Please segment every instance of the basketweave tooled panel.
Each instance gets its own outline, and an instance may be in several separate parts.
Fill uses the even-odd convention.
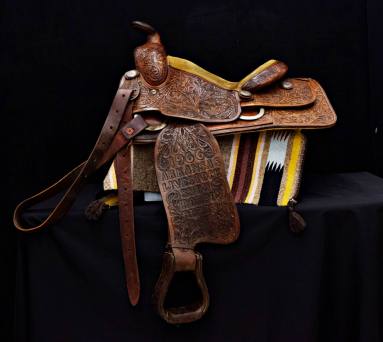
[[[155,164],[158,182],[167,214],[169,227],[169,239],[173,246],[186,247],[194,247],[197,243],[210,242],[225,244],[232,242],[236,239],[239,233],[239,219],[226,177],[224,166],[218,144],[209,131],[201,124],[172,126],[163,129],[157,141],[155,148]]]
[[[141,76],[138,81],[140,85],[140,94],[135,103],[133,111],[138,112],[149,110],[159,110],[163,115],[205,122],[229,122],[235,120],[240,115],[241,109],[239,103],[239,98],[236,91],[228,90],[219,87],[197,76],[169,67],[168,77],[166,81],[158,87],[154,87],[147,84]]]

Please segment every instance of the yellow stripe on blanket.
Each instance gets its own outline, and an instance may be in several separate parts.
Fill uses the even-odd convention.
[[[306,141],[305,137],[298,129],[294,134],[290,142],[290,146],[288,148],[288,152],[286,155],[285,166],[279,193],[277,203],[280,206],[285,206],[288,204],[289,200],[296,196],[299,190],[303,160],[304,153]]]
[[[237,203],[244,203],[258,205],[261,199],[264,186],[270,186],[270,183],[264,184],[265,173],[269,174],[281,170],[281,181],[272,185],[277,187],[274,201],[274,205],[282,206],[286,206],[291,198],[296,197],[299,190],[306,139],[299,129],[290,131],[265,131],[257,133],[243,134],[235,134],[228,146],[227,153],[231,155],[227,157],[228,161],[227,170],[227,180]],[[117,183],[114,164],[112,164],[104,181],[104,190],[117,190]],[[245,158],[239,153],[244,153],[245,149],[249,155]],[[252,140],[250,148],[242,149]],[[243,174],[246,167],[246,175]]]

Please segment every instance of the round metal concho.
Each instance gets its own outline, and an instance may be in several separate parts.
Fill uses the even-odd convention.
[[[240,90],[239,93],[240,98],[244,100],[251,100],[253,96],[251,92],[246,90]]]
[[[130,70],[126,72],[124,76],[125,78],[125,79],[129,80],[135,78],[139,76],[139,71],[134,69],[132,70]]]
[[[287,90],[289,90],[293,88],[293,86],[292,82],[286,80],[282,82],[282,87]]]
[[[245,115],[242,115],[239,117],[241,120],[250,121],[256,120],[264,116],[265,112],[265,110],[262,106],[259,110],[258,114],[249,116]]]

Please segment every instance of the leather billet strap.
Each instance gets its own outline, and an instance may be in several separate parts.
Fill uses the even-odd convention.
[[[116,176],[119,188],[118,187],[119,209],[120,233],[125,270],[125,274],[130,301],[132,305],[136,305],[138,303],[140,292],[140,284],[136,252],[135,239],[134,222],[133,189],[131,163],[131,154],[132,152],[130,144],[120,150],[117,154],[115,161]]]
[[[37,194],[21,202],[15,209],[13,219],[16,229],[23,232],[34,232],[39,231],[56,222],[65,215],[70,208],[89,176],[106,163],[114,158],[116,154],[124,174],[120,184],[122,189],[128,189],[125,196],[132,196],[132,190],[129,169],[125,170],[125,165],[130,163],[129,153],[131,140],[148,126],[141,116],[132,117],[133,100],[137,95],[130,87],[118,89],[100,134],[94,147],[87,160],[76,167],[56,183]],[[130,301],[134,306],[137,302],[139,297],[139,279],[135,252],[133,219],[125,220],[123,215],[133,215],[133,207],[131,203],[127,206],[128,214],[124,213],[124,210],[120,210],[121,224],[121,230],[126,232],[122,247],[125,262],[133,264],[125,266],[127,282]],[[57,205],[41,223],[34,226],[26,225],[23,221],[23,213],[32,206],[62,192],[66,191]]]
[[[14,212],[14,223],[17,230],[25,232],[33,232],[38,231],[57,221],[65,214],[75,199],[81,187],[85,182],[86,178],[101,166],[100,161],[104,155],[108,147],[111,143],[119,127],[122,117],[126,110],[131,93],[131,89],[119,89],[114,99],[110,110],[99,137],[88,159],[76,167],[56,183],[37,194],[21,202],[16,208]],[[45,220],[38,225],[34,226],[25,225],[22,219],[22,215],[24,211],[32,206],[45,200],[59,193],[67,188],[67,190],[58,204],[52,211]]]
[[[21,202],[16,208],[14,214],[14,223],[17,230],[28,232],[37,231],[55,222],[65,214],[74,201],[79,190],[87,177],[97,169],[98,163],[101,158],[110,144],[118,129],[123,115],[127,106],[131,93],[131,89],[119,89],[114,99],[110,110],[99,137],[88,159],[78,166],[56,183],[39,193]],[[45,220],[37,226],[24,226],[22,219],[22,215],[23,211],[35,204],[45,200],[69,187],[61,200]]]

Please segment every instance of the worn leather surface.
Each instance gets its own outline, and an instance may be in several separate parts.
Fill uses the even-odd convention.
[[[115,165],[118,187],[119,213],[121,240],[127,285],[130,301],[132,305],[136,305],[139,299],[140,291],[140,284],[137,261],[135,241],[134,224],[133,191],[131,165],[131,147],[130,144],[117,153]]]
[[[16,208],[14,214],[14,222],[16,229],[26,232],[38,231],[57,221],[65,214],[73,202],[85,181],[88,176],[101,166],[100,161],[108,147],[111,143],[117,131],[128,104],[131,94],[131,89],[119,89],[114,99],[100,135],[88,159],[79,165],[56,183],[39,193],[21,202]],[[67,191],[57,206],[42,223],[35,226],[25,225],[22,218],[23,211],[33,205],[42,201],[63,190]]]
[[[283,77],[287,72],[288,68],[286,64],[277,60],[271,67],[264,70],[260,72],[243,84],[241,88],[248,91],[253,92],[268,86],[274,83]]]
[[[223,244],[227,244],[236,240],[239,234],[239,217],[226,178],[222,156],[217,142],[213,135],[201,124],[171,125],[162,130],[157,140],[155,148],[155,164],[158,182],[168,220],[168,244],[162,272],[156,287],[155,300],[160,316],[170,323],[186,323],[199,319],[207,310],[209,303],[208,294],[202,271],[202,256],[194,252],[195,245],[201,242]],[[174,273],[193,271],[201,292],[202,299],[196,304],[194,303],[187,307],[165,308],[164,301]]]
[[[280,106],[269,106],[265,108],[265,115],[254,121],[250,121],[238,120],[227,125],[216,124],[208,126],[212,133],[218,135],[227,134],[235,132],[249,132],[267,129],[286,129],[290,128],[313,129],[327,128],[333,126],[336,122],[336,115],[323,89],[316,80],[306,79],[302,82],[308,83],[310,87],[310,91],[313,95],[314,101],[310,104],[288,108]],[[295,93],[294,96],[298,97],[300,93]]]
[[[244,132],[253,132],[266,129],[286,129],[290,128],[313,129],[328,128],[333,126],[337,122],[336,114],[325,92],[318,82],[312,79],[306,78],[290,79],[289,77],[288,81],[292,83],[293,88],[289,90],[283,89],[278,83],[269,89],[270,93],[265,90],[256,94],[253,101],[247,102],[241,102],[242,111],[248,115],[254,114],[258,112],[260,107],[264,107],[265,113],[261,118],[249,121],[239,119],[228,123],[207,123],[206,126],[214,135],[223,135]],[[145,131],[134,139],[135,144],[155,142],[158,132],[153,132]],[[159,113],[157,115],[158,121],[171,123],[172,119],[166,118]],[[145,111],[140,114],[145,118]],[[151,111],[150,115],[154,116]]]
[[[169,67],[169,74],[165,82],[155,87],[148,85],[141,75],[139,82],[141,91],[133,110],[135,112],[139,112],[147,110],[156,110],[167,116],[171,117],[184,118],[201,122],[229,122],[237,119],[241,112],[238,93],[235,91],[223,89],[195,75],[189,74],[173,68]]]
[[[226,177],[223,161],[217,141],[202,124],[169,126],[162,131],[157,141],[155,149],[155,163],[158,183],[163,199],[169,222],[169,246],[180,248],[194,248],[196,244],[203,242],[226,244],[235,240],[239,233],[239,222],[237,213]]]
[[[287,89],[283,88],[282,82],[275,82],[268,87],[257,91],[254,95],[253,99],[249,101],[241,101],[241,107],[245,110],[260,106],[267,107],[293,108],[305,106],[313,103],[316,99],[314,88],[315,87],[310,81],[310,79],[304,78],[286,78],[285,81],[291,82],[291,88]]]
[[[138,117],[132,120],[132,102],[128,101],[135,97],[133,89],[129,86],[129,82],[123,81],[125,87],[119,88],[113,102],[98,139],[88,159],[74,169],[53,185],[20,203],[16,208],[14,214],[14,224],[17,229],[24,232],[36,232],[53,224],[67,213],[88,177],[117,154],[117,166],[116,170],[119,181],[119,185],[124,191],[120,199],[122,203],[120,213],[120,226],[122,234],[122,248],[125,262],[126,278],[130,300],[133,306],[138,302],[140,291],[139,277],[136,256],[134,231],[132,193],[129,152],[125,151],[119,152],[135,136],[147,126],[145,122]],[[51,197],[65,190],[66,191],[57,205],[49,214],[47,218],[37,225],[29,225],[23,222],[23,212],[30,207]]]

